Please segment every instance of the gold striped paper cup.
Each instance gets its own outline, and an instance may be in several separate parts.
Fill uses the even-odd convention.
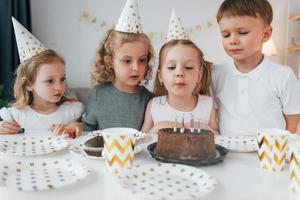
[[[290,188],[292,192],[296,194],[300,197],[300,141],[290,141],[289,144],[289,146],[291,154],[289,170],[290,182]]]
[[[292,153],[290,149],[290,145],[292,141],[293,143],[297,142],[300,147],[300,137],[296,134],[292,134],[292,133],[288,135],[288,142],[289,140],[286,154],[286,163],[290,163],[291,159],[291,155]]]
[[[114,174],[119,174],[123,168],[127,168],[132,166],[134,155],[135,135],[138,131],[138,130],[130,128],[120,128],[119,127],[115,128],[103,129],[102,133],[104,141],[104,149],[102,155],[104,156],[106,164],[109,170],[110,171]]]
[[[275,129],[263,129],[257,131],[258,153],[258,159],[260,168],[264,170],[264,171],[275,172],[279,172],[284,170],[285,164],[286,153],[288,142],[288,138],[289,132],[285,130]]]

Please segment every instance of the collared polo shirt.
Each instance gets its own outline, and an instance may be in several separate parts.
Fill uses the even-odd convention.
[[[300,84],[291,68],[274,63],[266,57],[264,57],[263,61],[254,69],[247,73],[241,73],[236,67],[233,62],[221,65],[215,65],[213,69],[213,87],[212,85],[213,95],[219,111],[219,128],[221,134],[230,135],[254,135],[258,129],[265,128],[272,128],[285,129],[286,125],[284,115],[295,114],[300,114]]]

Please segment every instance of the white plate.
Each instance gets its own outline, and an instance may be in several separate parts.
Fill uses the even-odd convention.
[[[46,154],[58,151],[68,147],[68,144],[66,140],[62,137],[39,137],[27,136],[25,137],[15,138],[11,138],[7,137],[0,141],[0,152],[1,152],[8,155],[19,156],[30,156]]]
[[[17,190],[22,191],[36,191],[53,189],[76,183],[86,177],[90,172],[86,164],[62,159],[35,159],[37,160],[11,161],[2,160],[0,163],[0,187],[8,188]]]
[[[69,147],[69,151],[74,154],[77,155],[82,156],[87,158],[96,159],[105,159],[101,156],[102,157],[92,156],[89,155],[84,151],[83,144],[73,144]],[[143,149],[144,148],[140,145],[135,145],[134,152],[136,154],[140,153]]]
[[[230,151],[237,152],[254,152],[258,150],[258,146],[256,136],[230,136],[220,135],[216,135],[215,138],[215,143],[220,145],[224,147]]]
[[[203,196],[210,192],[214,190],[216,186],[216,180],[211,176],[202,170],[194,167],[183,165],[155,163],[157,164],[135,165],[130,169],[123,170],[121,175],[118,177],[122,185],[126,188],[130,189],[133,193],[133,194],[138,196],[138,199],[154,199],[165,200],[170,199],[174,200],[195,199],[199,199],[199,197]]]

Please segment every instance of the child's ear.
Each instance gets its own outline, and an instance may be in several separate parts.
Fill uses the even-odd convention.
[[[265,42],[269,40],[271,38],[272,34],[272,26],[268,26],[266,27],[265,28],[263,38],[263,42]]]
[[[163,83],[163,78],[162,77],[161,70],[157,70],[158,79],[161,84]]]
[[[32,85],[30,84],[28,84],[28,82],[25,77],[22,77],[22,81],[25,86],[25,89],[28,91],[32,91],[33,89]]]

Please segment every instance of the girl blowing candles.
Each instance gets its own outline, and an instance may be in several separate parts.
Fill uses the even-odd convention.
[[[218,131],[218,126],[216,120],[216,111],[213,105],[212,98],[208,96],[211,79],[211,63],[204,60],[202,51],[191,41],[190,41],[174,11],[173,11],[171,16],[167,41],[160,50],[159,57],[159,64],[154,89],[154,94],[159,96],[152,99],[148,104],[142,131],[147,132],[153,132],[157,133],[160,128],[176,127],[176,116],[185,116],[184,122],[189,122],[191,114],[195,120],[199,120],[208,125],[205,127]],[[191,123],[185,123],[185,126],[189,127]]]

